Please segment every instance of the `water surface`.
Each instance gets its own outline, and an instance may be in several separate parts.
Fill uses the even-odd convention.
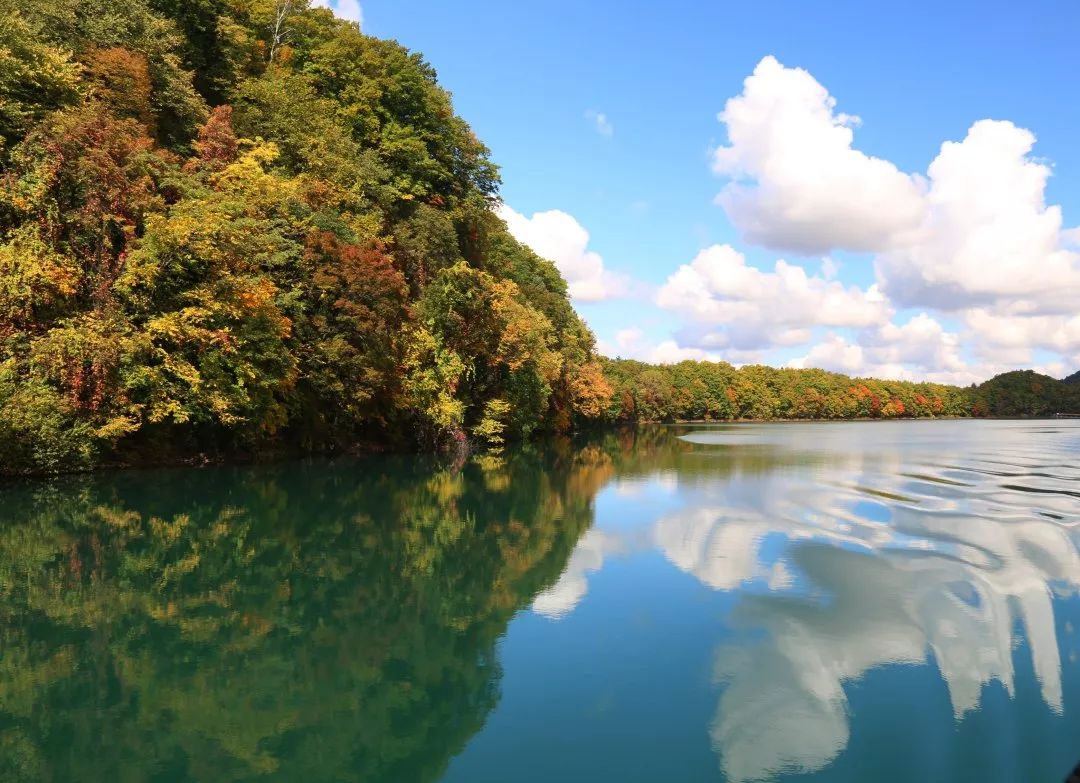
[[[266,466],[140,471],[0,487],[0,781],[369,781],[373,783],[528,783],[544,781],[1058,781],[1080,758],[1080,599],[1080,421],[910,422],[657,427],[533,445],[452,465],[408,457],[313,461]]]

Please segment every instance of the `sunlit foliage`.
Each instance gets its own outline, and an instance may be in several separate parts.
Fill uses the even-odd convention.
[[[101,462],[172,459],[238,450],[345,449],[369,440],[444,447],[475,440],[495,444],[540,430],[567,430],[598,417],[608,400],[589,332],[574,312],[556,268],[517,243],[494,213],[498,172],[423,58],[304,3],[124,0],[0,0],[0,378],[0,472],[49,472],[90,467]]]
[[[609,420],[626,421],[912,418],[981,416],[1044,416],[1059,413],[1080,413],[1080,392],[1077,387],[1030,372],[1004,374],[980,385],[967,388],[941,384],[857,378],[815,369],[780,369],[759,365],[737,368],[725,363],[687,361],[659,367],[628,360],[604,361],[604,374],[614,389],[605,415]]]

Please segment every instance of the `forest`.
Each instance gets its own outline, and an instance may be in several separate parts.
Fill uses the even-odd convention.
[[[660,367],[599,357],[556,267],[515,240],[492,209],[498,204],[499,172],[423,57],[301,0],[0,0],[0,474],[75,472],[100,465],[202,460],[224,455],[390,448],[455,449],[614,422],[709,418],[833,418],[1045,414],[1080,409],[1077,386],[1030,374],[1011,374],[974,388],[854,379],[820,371],[689,363]]]
[[[613,390],[606,417],[618,421],[825,419],[877,419],[937,417],[1031,417],[1080,412],[1080,384],[1059,380],[1029,370],[1004,373],[981,384],[964,387],[943,384],[858,378],[817,369],[798,369],[751,365],[735,369],[731,364],[691,361],[659,366],[628,360],[603,360],[603,372]]]

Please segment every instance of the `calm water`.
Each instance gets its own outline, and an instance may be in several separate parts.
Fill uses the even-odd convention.
[[[367,783],[463,783],[773,781],[1059,781],[1080,758],[1080,422],[975,422],[971,421],[661,427],[530,447],[453,466],[412,458],[324,461],[256,467],[142,471],[0,488],[0,781],[363,781]]]

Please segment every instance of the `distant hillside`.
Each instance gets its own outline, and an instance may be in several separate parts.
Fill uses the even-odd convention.
[[[671,365],[652,365],[632,360],[604,359],[604,374],[614,391],[606,416],[609,421],[727,420],[738,419],[842,419],[992,416],[1007,417],[1048,416],[1060,413],[1080,413],[1080,384],[1068,385],[1056,379],[1030,371],[1004,373],[977,386],[962,387],[939,384],[857,378],[816,369],[792,369],[753,365],[736,368],[726,363],[686,361]]]
[[[1051,377],[1028,370],[1001,374],[972,389],[972,415],[1007,416],[1044,416],[1059,413],[1080,413],[1080,386],[1073,380],[1060,381]]]
[[[1062,383],[1067,384],[1080,384],[1080,370],[1062,380]]]

